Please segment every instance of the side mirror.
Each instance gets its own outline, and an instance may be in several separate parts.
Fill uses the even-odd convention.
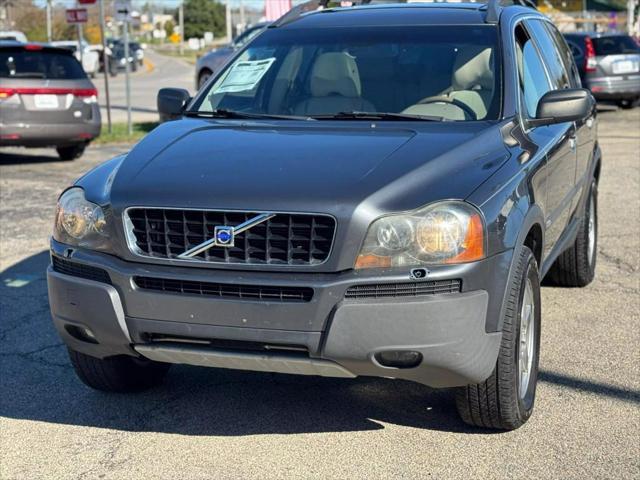
[[[191,99],[191,97],[188,91],[184,89],[168,88],[163,88],[159,90],[157,97],[157,107],[160,118],[160,122],[164,122],[177,119],[182,115],[184,109]]]
[[[542,126],[560,123],[583,120],[591,114],[595,105],[595,100],[590,91],[583,89],[564,89],[558,90],[550,91],[543,95],[537,106],[536,117],[528,121],[529,126]]]

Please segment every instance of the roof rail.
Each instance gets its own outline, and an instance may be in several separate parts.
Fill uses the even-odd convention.
[[[487,12],[485,20],[488,23],[498,24],[500,15],[504,7],[514,5],[518,5],[535,9],[537,9],[537,0],[489,0],[486,8]]]
[[[309,0],[293,8],[269,26],[272,28],[282,26],[296,20],[305,14],[310,12],[336,8],[343,8],[354,7],[364,5],[386,3],[403,3],[407,0],[348,0],[344,1],[338,0]],[[351,4],[345,7],[346,3]]]

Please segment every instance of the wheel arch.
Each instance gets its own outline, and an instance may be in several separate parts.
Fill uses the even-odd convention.
[[[507,279],[507,287],[504,292],[502,304],[499,317],[497,321],[496,330],[501,332],[510,286],[514,280],[516,273],[517,262],[519,257],[518,253],[522,247],[526,247],[532,250],[538,264],[538,269],[541,266],[544,241],[544,216],[542,210],[538,205],[534,204],[525,214],[520,224],[517,238],[515,242]],[[543,275],[539,274],[541,280]]]

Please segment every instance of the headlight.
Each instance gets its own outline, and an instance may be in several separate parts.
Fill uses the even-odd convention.
[[[98,205],[86,200],[83,189],[76,187],[69,189],[62,194],[58,201],[53,235],[55,240],[67,244],[85,247],[97,250],[110,251],[110,246],[108,228],[108,220],[103,209]]]
[[[483,219],[479,212],[471,205],[460,201],[448,201],[430,205],[408,214],[390,215],[374,221],[370,226],[364,243],[355,265],[355,269],[382,267],[464,263],[479,260],[485,257],[485,247],[486,237]]]

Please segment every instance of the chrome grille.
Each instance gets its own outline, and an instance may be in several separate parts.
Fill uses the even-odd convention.
[[[235,236],[234,247],[213,246],[191,258],[206,262],[232,264],[296,265],[294,266],[317,265],[326,261],[331,249],[336,226],[334,218],[326,215],[276,213],[274,217]],[[163,259],[177,259],[179,255],[213,237],[215,226],[237,226],[261,214],[263,212],[250,212],[141,208],[131,208],[126,211],[130,248],[139,255]]]

